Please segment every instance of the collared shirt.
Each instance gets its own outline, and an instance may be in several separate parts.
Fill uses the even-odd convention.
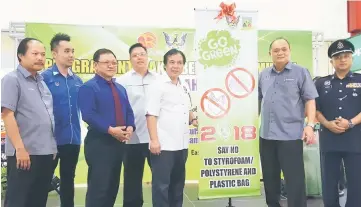
[[[309,100],[315,99],[318,95],[314,84],[310,74],[307,69],[292,63],[288,63],[282,72],[277,72],[274,66],[266,68],[260,73],[259,80],[259,100],[262,100],[261,111],[261,120],[260,137],[272,140],[296,140],[302,138],[305,116],[305,103]]]
[[[139,74],[136,71],[132,70],[117,78],[117,82],[123,86],[124,86],[127,92],[131,106],[133,110],[135,118],[135,123],[137,130],[133,133],[131,138],[127,144],[149,143],[150,138],[149,137],[149,133],[147,128],[146,117],[144,116],[145,112],[146,104],[146,96],[149,95],[149,89],[150,85],[157,79],[158,74],[148,71],[144,77]]]
[[[96,74],[93,78],[86,82],[80,87],[79,91],[78,100],[78,104],[82,115],[82,119],[89,125],[88,129],[92,129],[108,135],[108,128],[111,126],[116,128],[116,117],[114,100],[111,88],[107,80]],[[127,126],[132,126],[134,131],[136,128],[134,122],[134,116],[133,111],[130,105],[126,91],[124,87],[119,84],[115,82],[115,78],[113,78],[112,81],[117,89],[122,107],[123,115],[124,120]]]
[[[19,129],[20,135],[26,150],[31,155],[48,155],[57,153],[57,147],[53,132],[54,130],[53,103],[52,96],[41,75],[37,74],[35,79],[26,69],[19,65],[17,69],[5,75],[2,80],[1,85],[1,106],[9,109],[14,112],[15,118]],[[16,153],[14,147],[9,139],[8,135],[6,135],[6,139],[5,148],[7,156],[12,156]]]
[[[320,96],[316,100],[316,106],[318,111],[322,113],[327,120],[331,121],[338,117],[341,117],[348,120],[352,119],[361,112],[361,74],[349,72],[344,79],[339,79],[335,74],[324,77],[316,81],[316,87]],[[320,134],[320,147],[322,151],[341,151],[361,153],[361,125],[359,124],[341,134],[336,134],[321,125]]]
[[[52,94],[54,102],[53,103],[54,108],[55,128],[55,136],[58,145],[73,144],[80,145],[81,141],[80,122],[80,111],[77,103],[78,91],[83,82],[78,76],[72,73],[71,69],[68,70],[68,75],[69,76],[65,77],[60,73],[56,64],[55,64],[43,72],[42,75],[44,78],[44,82],[46,83]]]
[[[161,150],[172,151],[187,149],[189,140],[189,111],[191,110],[191,106],[187,86],[178,81],[177,85],[173,84],[167,73],[158,78],[156,82],[152,86],[150,92],[146,109],[146,114],[156,116],[157,118],[157,130],[159,142],[160,142]]]

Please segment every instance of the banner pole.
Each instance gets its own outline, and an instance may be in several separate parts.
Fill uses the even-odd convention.
[[[232,198],[229,198],[228,204],[229,205],[225,207],[234,207],[232,204]]]

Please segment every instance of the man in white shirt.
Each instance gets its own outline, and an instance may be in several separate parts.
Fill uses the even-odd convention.
[[[152,198],[154,207],[181,207],[183,202],[183,192],[185,181],[185,166],[188,154],[189,130],[189,124],[198,125],[198,123],[191,111],[191,106],[189,92],[186,86],[181,83],[179,77],[183,70],[184,65],[186,61],[185,55],[179,50],[173,49],[164,54],[164,62],[166,74],[157,79],[156,83],[152,86],[148,99],[146,114],[147,118],[147,124],[150,136],[150,143],[149,147],[151,152],[152,178]]]
[[[136,43],[130,47],[129,51],[130,59],[133,69],[118,78],[117,81],[126,88],[129,100],[134,113],[135,119],[136,130],[132,135],[126,146],[124,161],[124,184],[123,207],[142,207],[144,202],[143,197],[142,184],[145,160],[147,158],[150,167],[150,163],[149,140],[150,140],[145,117],[146,97],[149,92],[149,87],[156,79],[157,74],[148,70],[148,59],[147,50],[141,43]]]

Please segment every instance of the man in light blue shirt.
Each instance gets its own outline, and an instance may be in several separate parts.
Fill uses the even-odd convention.
[[[260,132],[260,153],[266,197],[266,202],[269,207],[280,207],[279,201],[280,197],[280,175],[282,169],[287,187],[288,206],[293,207],[307,207],[306,201],[305,176],[303,158],[303,144],[302,140],[310,144],[314,138],[314,123],[316,111],[315,99],[318,95],[310,74],[307,69],[290,62],[290,44],[285,38],[278,38],[270,44],[269,52],[272,57],[273,62],[273,66],[265,69],[260,73],[259,80],[259,93],[260,111],[262,118]],[[305,113],[306,114],[308,122],[304,128]]]
[[[54,100],[55,136],[58,148],[58,153],[53,166],[54,171],[60,158],[60,193],[61,207],[74,207],[74,182],[75,172],[79,154],[81,141],[80,122],[80,111],[77,104],[77,100],[79,88],[83,83],[81,79],[77,75],[72,72],[71,67],[74,61],[74,49],[71,44],[69,35],[58,33],[52,38],[50,45],[55,64],[42,73],[44,80],[51,92]]]
[[[142,207],[144,202],[142,188],[145,159],[147,159],[149,166],[151,166],[150,160],[149,141],[150,140],[146,122],[145,109],[146,111],[147,96],[149,95],[150,85],[156,81],[157,74],[148,70],[148,59],[147,48],[139,43],[135,43],[129,49],[130,61],[132,65],[132,70],[117,78],[117,82],[122,85],[126,89],[131,106],[134,112],[136,126],[137,130],[132,135],[125,148],[124,163],[124,184],[123,207]]]

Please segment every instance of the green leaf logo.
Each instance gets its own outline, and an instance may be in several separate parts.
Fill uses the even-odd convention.
[[[232,38],[230,32],[226,30],[213,30],[208,33],[206,38],[199,42],[199,57],[200,55],[199,62],[206,68],[214,66],[231,66],[236,59],[238,55],[240,48],[240,41],[236,39]]]

